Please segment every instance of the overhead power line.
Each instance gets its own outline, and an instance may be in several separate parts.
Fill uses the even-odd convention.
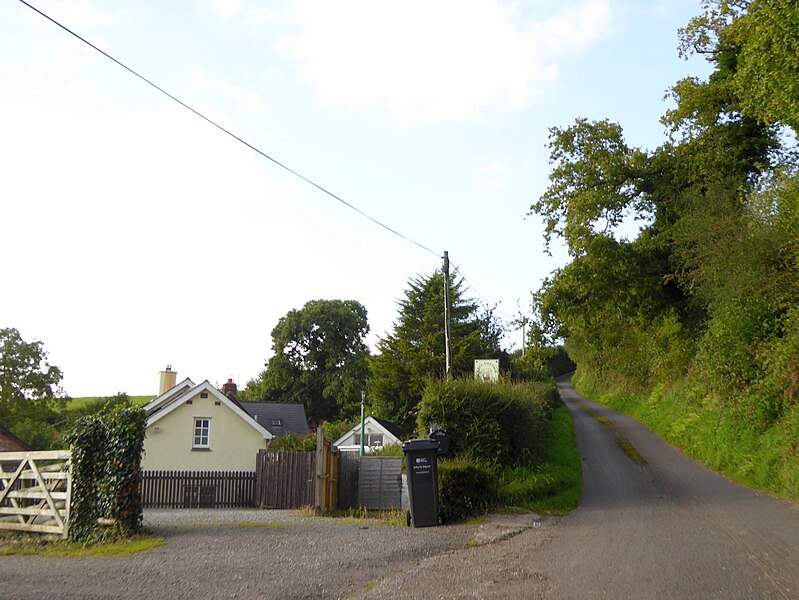
[[[435,252],[422,244],[406,236],[385,224],[308,178],[267,154],[185,103],[175,96],[126,65],[29,3],[24,0],[19,0],[23,4],[121,67],[208,123],[288,172],[316,188],[389,232],[439,258],[439,253]]]
[[[461,278],[467,285],[471,291],[475,293],[485,304],[489,308],[493,307],[496,311],[504,316],[508,319],[513,319],[514,317],[499,309],[498,304],[493,304],[481,294],[469,280],[465,276],[462,271],[460,266],[454,266],[453,268],[454,272],[459,274]]]

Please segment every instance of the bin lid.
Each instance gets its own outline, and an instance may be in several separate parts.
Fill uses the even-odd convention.
[[[436,451],[439,446],[439,441],[425,438],[409,440],[403,443],[402,447],[403,453],[423,451]]]

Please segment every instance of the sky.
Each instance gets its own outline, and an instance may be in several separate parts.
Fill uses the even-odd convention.
[[[220,384],[231,378],[241,386],[258,375],[272,351],[271,332],[282,316],[314,299],[356,299],[368,309],[370,346],[391,332],[408,280],[440,269],[444,250],[466,283],[468,296],[493,307],[507,321],[529,312],[531,293],[569,258],[560,245],[545,253],[541,218],[527,213],[548,186],[548,128],[569,126],[577,118],[620,122],[629,145],[653,149],[666,139],[659,118],[670,105],[664,94],[680,77],[707,75],[707,66],[699,59],[684,61],[677,56],[677,30],[700,11],[699,0],[405,0],[274,1],[226,0],[162,1],[30,0],[30,4],[260,151],[266,157],[221,131],[17,0],[0,3],[0,254],[2,261],[0,328],[15,327],[25,341],[42,340],[50,363],[62,368],[64,391],[71,396],[156,395],[159,372],[168,364],[183,377]],[[508,331],[507,348],[521,346],[521,331]],[[338,197],[342,202],[281,167],[280,163]]]

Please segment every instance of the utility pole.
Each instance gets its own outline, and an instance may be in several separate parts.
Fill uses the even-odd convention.
[[[527,343],[526,336],[526,330],[527,318],[526,316],[522,316],[522,330],[523,336],[522,343],[523,349],[522,355],[523,357],[526,353],[526,347]]]
[[[365,391],[362,390],[361,395],[361,410],[360,433],[360,456],[363,457],[365,453],[364,446],[365,422],[364,423],[365,401]]]
[[[444,277],[444,321],[445,343],[445,370],[446,378],[450,380],[451,374],[451,348],[450,315],[450,293],[449,262],[448,251],[444,251],[443,261]]]

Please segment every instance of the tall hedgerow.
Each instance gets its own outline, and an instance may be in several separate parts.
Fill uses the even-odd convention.
[[[453,447],[456,453],[502,465],[523,464],[532,464],[539,460],[551,421],[552,413],[559,400],[555,386],[551,383],[529,382],[516,384],[492,383],[465,379],[452,381],[442,381],[430,380],[425,389],[422,401],[419,406],[418,427],[423,432],[433,424],[451,434]]]

